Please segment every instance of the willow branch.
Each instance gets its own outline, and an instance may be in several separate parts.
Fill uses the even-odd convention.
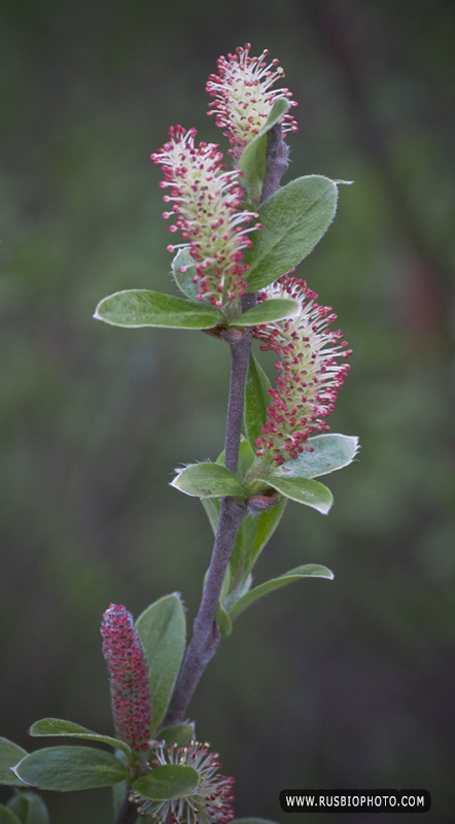
[[[246,514],[246,509],[230,496],[220,499],[220,511],[212,556],[198,614],[194,623],[193,632],[168,710],[163,723],[169,725],[182,721],[194,691],[207,665],[215,653],[220,639],[216,621],[216,616],[222,585],[229,560],[241,522]],[[252,340],[252,329],[247,329],[241,339],[231,345],[231,372],[225,442],[225,466],[235,473],[237,469],[243,415],[245,387]],[[279,183],[287,165],[288,150],[282,139],[282,128],[277,123],[268,134],[267,167],[262,192],[262,202],[279,188]],[[245,295],[242,305],[244,311],[256,303],[256,293]]]
[[[207,578],[198,613],[194,622],[193,635],[187,650],[163,725],[168,726],[182,721],[201,676],[217,649],[220,639],[216,616],[223,581],[239,527],[246,514],[246,508],[233,497],[220,498],[220,509],[217,529]],[[225,466],[235,473],[237,468],[243,416],[245,388],[252,341],[252,329],[247,328],[238,342],[231,343],[231,368],[225,440]],[[279,188],[279,182],[287,166],[288,149],[281,139],[282,133],[281,126],[277,123],[270,131],[268,137],[267,168],[262,191],[262,202]],[[126,795],[123,805],[113,824],[134,824],[138,816],[136,807]],[[244,312],[256,304],[256,293],[249,293],[242,300],[242,308]]]
[[[187,649],[185,657],[168,711],[164,721],[165,726],[174,724],[182,720],[195,689],[207,665],[215,653],[220,639],[215,619],[224,577],[240,524],[247,510],[232,497],[225,497],[220,500],[220,510],[216,535],[206,583],[198,613],[194,623],[192,639]],[[252,332],[248,329],[239,342],[231,345],[231,373],[225,444],[225,465],[232,471],[236,473],[243,411],[244,391],[251,347]]]

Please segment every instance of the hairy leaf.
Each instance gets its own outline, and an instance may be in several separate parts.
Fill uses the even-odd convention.
[[[171,726],[160,730],[158,734],[158,739],[164,742],[167,747],[172,744],[176,744],[179,746],[187,746],[195,737],[194,723],[187,723],[185,724],[180,724]]]
[[[271,401],[268,391],[271,385],[267,376],[255,357],[251,354],[250,358],[245,389],[244,421],[247,439],[253,448],[256,440],[262,433],[262,428],[266,421],[267,413],[267,407],[270,405]]]
[[[203,506],[205,511],[214,535],[216,535],[217,528],[219,515],[219,503],[217,499],[210,498],[201,499],[201,503]]]
[[[55,790],[59,791],[82,790],[110,786],[128,777],[128,770],[113,754],[104,751],[92,748],[78,746],[63,746],[38,750],[24,757],[15,768],[15,772],[24,782],[45,790]]]
[[[295,477],[288,478],[281,475],[270,474],[263,482],[275,489],[283,495],[290,499],[308,506],[317,510],[323,514],[327,514],[331,507],[333,502],[333,497],[331,491],[325,486],[319,482],[304,478]]]
[[[192,281],[196,273],[195,263],[187,247],[179,250],[172,263],[172,269],[174,278],[180,290],[191,300],[195,302],[199,305],[200,303],[197,290],[197,283]],[[186,270],[184,272],[178,271],[182,268]]]
[[[131,749],[128,744],[116,738],[96,733],[74,722],[55,718],[45,718],[34,723],[29,731],[30,735],[37,737],[57,736],[64,737],[70,737],[94,741],[107,744],[115,748],[123,750],[127,755],[131,753]]]
[[[251,571],[259,556],[266,545],[271,538],[279,524],[284,512],[287,501],[285,496],[271,508],[252,516],[257,524],[257,529],[255,538],[249,549],[248,555],[247,572]]]
[[[283,497],[279,502],[269,509],[253,515],[249,513],[243,520],[238,531],[228,567],[230,588],[223,598],[223,607],[229,614],[233,604],[249,590],[251,585],[251,572],[259,556],[276,529],[283,514],[287,499]]]
[[[139,617],[136,622],[136,627],[145,650],[149,671],[153,711],[153,718],[151,728],[151,734],[157,729],[163,718],[167,709],[180,668],[186,646],[186,624],[184,611],[180,596],[177,592],[160,599],[148,607]]]
[[[223,320],[221,313],[214,307],[202,302],[194,303],[181,298],[143,289],[133,289],[115,293],[101,300],[96,309],[94,317],[109,324],[129,328],[152,327],[158,327],[188,329],[207,329],[215,326]]]
[[[21,824],[49,824],[49,814],[46,806],[43,800],[37,793],[30,791],[22,791],[8,802],[8,809],[15,813]]]
[[[295,179],[277,191],[262,204],[259,211],[263,230],[255,233],[252,251],[245,257],[250,268],[246,275],[250,292],[263,288],[300,263],[312,250],[325,233],[333,219],[336,209],[338,191],[335,182],[323,176],[313,175]]]
[[[243,489],[236,477],[228,468],[216,463],[206,462],[190,465],[179,471],[175,478],[171,483],[172,486],[188,495],[203,498],[216,498],[224,496],[243,496]]]
[[[249,309],[241,315],[232,320],[231,326],[250,326],[268,323],[286,318],[294,317],[300,310],[300,306],[298,302],[291,299],[279,298],[264,301]]]
[[[12,772],[11,768],[15,766],[21,758],[28,754],[25,750],[14,743],[3,737],[0,737],[0,784],[11,786],[23,786],[23,782]]]
[[[270,580],[252,589],[242,597],[237,600],[229,612],[231,619],[236,617],[255,601],[271,592],[288,584],[307,577],[320,577],[329,579],[333,579],[333,573],[325,566],[314,564],[308,564],[297,567],[278,577]]]
[[[254,461],[256,456],[249,442],[248,442],[242,435],[239,446],[238,461],[238,466],[236,475],[241,483],[243,481]],[[216,460],[216,463],[224,466],[225,458],[225,450],[223,450]]]
[[[160,765],[145,775],[135,780],[132,785],[134,790],[138,792],[146,798],[158,801],[168,800],[191,794],[195,791],[199,783],[199,775],[197,771],[191,767],[180,765],[170,764],[168,765]]]
[[[287,462],[284,470],[274,470],[273,476],[281,476],[288,478],[312,478],[331,473],[348,465],[353,461],[358,449],[358,438],[354,436],[347,436],[333,433],[320,435],[308,439],[308,445],[314,448],[312,452],[304,451],[295,459]]]
[[[232,632],[232,622],[230,616],[221,603],[219,603],[217,608],[216,617],[216,623],[218,627],[221,637],[222,638],[228,637]]]
[[[114,814],[117,815],[122,807],[124,802],[125,796],[129,788],[129,784],[125,779],[113,785],[111,789],[113,808]]]

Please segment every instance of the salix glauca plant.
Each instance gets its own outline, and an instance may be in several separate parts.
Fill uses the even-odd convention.
[[[332,504],[332,492],[316,478],[348,465],[357,453],[357,438],[329,433],[328,419],[349,368],[346,360],[351,351],[335,325],[336,315],[294,271],[326,232],[336,212],[337,184],[321,175],[302,176],[281,187],[279,182],[288,164],[287,134],[297,131],[290,91],[274,86],[284,76],[277,60],[268,61],[268,51],[252,58],[248,44],[218,61],[217,73],[209,76],[210,111],[228,142],[233,168],[227,169],[218,145],[196,140],[195,128],[171,127],[167,142],[151,156],[163,173],[162,187],[172,234],[180,235],[180,243],[170,245],[173,276],[181,297],[136,289],[116,293],[100,301],[94,317],[110,324],[131,328],[146,326],[205,331],[230,347],[232,358],[224,450],[216,460],[190,464],[178,470],[171,486],[202,501],[215,536],[200,607],[187,645],[184,609],[179,594],[170,594],[153,603],[135,622],[124,606],[110,605],[102,619],[103,652],[109,669],[115,737],[95,733],[72,722],[47,717],[31,726],[31,736],[69,737],[112,746],[113,753],[93,746],[53,746],[28,753],[4,739],[1,750],[1,780],[16,787],[16,795],[2,812],[9,824],[41,824],[48,820],[42,802],[27,786],[57,790],[76,790],[113,785],[115,824],[134,822],[139,817],[163,824],[225,824],[233,819],[233,778],[222,776],[217,754],[197,739],[194,723],[186,721],[190,700],[204,670],[239,616],[258,599],[276,589],[306,577],[333,578],[329,569],[316,564],[300,566],[254,587],[252,572],[261,552],[279,524],[288,498],[327,514]],[[264,352],[273,351],[277,373],[273,386],[251,351],[254,338]]]

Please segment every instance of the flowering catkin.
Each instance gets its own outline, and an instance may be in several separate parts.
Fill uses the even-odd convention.
[[[103,616],[101,630],[103,640],[103,654],[109,668],[112,709],[116,736],[128,744],[136,752],[145,752],[149,746],[150,730],[152,711],[147,662],[142,644],[134,624],[133,617],[124,606],[112,604]]]
[[[233,777],[221,775],[218,771],[221,766],[218,754],[210,751],[209,744],[193,741],[187,746],[181,747],[175,744],[168,747],[164,746],[156,747],[151,764],[152,768],[173,764],[192,768],[197,771],[199,778],[195,791],[184,796],[162,801],[154,801],[140,797],[139,793],[133,791],[129,799],[136,804],[140,815],[151,815],[156,824],[229,824],[234,817],[233,802],[233,787],[235,782]]]
[[[259,295],[259,299],[290,297],[299,303],[300,310],[296,317],[254,327],[254,336],[260,340],[262,351],[272,350],[279,356],[275,365],[278,371],[275,388],[268,389],[272,402],[267,411],[267,420],[255,445],[259,456],[269,456],[275,463],[282,464],[297,457],[306,449],[312,452],[312,447],[307,444],[309,435],[330,430],[325,420],[333,410],[338,392],[350,367],[344,361],[351,353],[341,331],[332,331],[329,327],[337,318],[330,306],[322,306],[316,302],[318,295],[309,288],[304,280],[286,274]]]
[[[272,110],[274,102],[279,98],[287,98],[292,108],[298,104],[291,100],[292,94],[287,88],[271,89],[277,80],[281,80],[285,75],[276,58],[267,64],[269,52],[266,48],[259,57],[249,57],[250,43],[246,43],[244,47],[238,47],[235,54],[228,54],[227,58],[221,55],[217,62],[217,74],[210,74],[205,90],[215,99],[209,103],[209,114],[214,114],[216,125],[224,130],[223,135],[228,137],[231,147],[229,151],[236,165],[245,148],[264,126]],[[297,123],[289,111],[280,118],[283,133],[298,131]]]
[[[174,217],[176,222],[169,227],[172,234],[180,229],[183,244],[169,245],[167,250],[172,252],[181,247],[188,248],[194,261],[195,271],[193,281],[197,286],[198,298],[220,307],[244,295],[247,288],[244,276],[249,267],[243,260],[244,250],[251,247],[252,243],[248,236],[249,231],[260,228],[259,224],[249,228],[244,226],[259,216],[255,213],[241,208],[243,192],[239,184],[240,171],[224,171],[223,156],[216,144],[202,142],[195,146],[196,128],[186,130],[179,125],[171,127],[168,140],[163,147],[151,155],[152,162],[162,166],[165,180],[160,183],[161,188],[170,188],[162,200],[173,205],[171,210],[162,214],[164,218]]]

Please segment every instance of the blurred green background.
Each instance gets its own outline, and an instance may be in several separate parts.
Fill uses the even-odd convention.
[[[69,718],[99,731],[112,732],[106,674],[99,634],[100,617],[111,601],[125,604],[136,616],[157,596],[180,590],[193,620],[211,547],[211,533],[200,504],[167,486],[177,463],[216,457],[222,447],[229,361],[227,347],[201,333],[114,329],[91,319],[97,300],[118,289],[137,287],[171,291],[167,225],[161,218],[161,173],[148,158],[165,141],[169,124],[196,125],[200,138],[224,143],[206,109],[205,83],[219,56],[250,40],[256,55],[266,46],[281,61],[298,106],[299,135],[290,137],[292,164],[285,179],[315,172],[356,182],[341,189],[337,220],[298,272],[338,314],[340,326],[353,349],[350,374],[339,397],[331,430],[361,436],[360,461],[327,479],[336,499],[329,518],[293,503],[257,568],[256,582],[305,562],[325,563],[335,571],[335,581],[309,580],[280,591],[242,616],[205,675],[190,709],[200,736],[220,751],[225,773],[236,775],[237,816],[259,815],[283,822],[277,796],[284,787],[428,788],[434,804],[425,821],[451,821],[454,804],[455,571],[453,394],[454,144],[455,12],[449,1],[374,0],[185,2],[4,0],[1,5],[1,165],[0,202],[1,422],[0,733],[33,750],[26,732],[33,720],[50,715]],[[109,791],[46,795],[54,823],[110,824]],[[343,824],[380,821],[386,816],[344,815]],[[319,824],[339,819],[318,815]],[[262,360],[273,375],[273,360]]]

